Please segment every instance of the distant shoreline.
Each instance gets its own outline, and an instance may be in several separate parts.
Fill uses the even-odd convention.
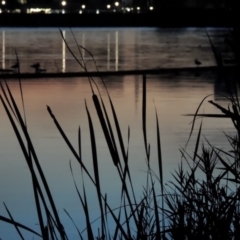
[[[85,14],[11,14],[4,13],[0,14],[0,27],[229,27],[233,26],[234,20],[234,15],[232,11],[221,9],[222,10],[210,9],[201,10],[197,9],[166,9],[158,12],[151,12],[139,14],[127,13],[105,13],[95,14],[91,13]]]
[[[84,72],[86,71],[80,72],[55,72],[57,73],[52,72],[46,73],[48,72],[42,73],[23,73],[19,74],[14,72],[10,73],[0,72],[0,79],[19,79],[19,78],[23,79],[46,78],[58,78],[81,77],[90,77],[88,76],[95,77],[112,76],[135,75],[154,75],[171,74],[175,76],[177,76],[181,74],[181,73],[185,73],[201,75],[203,73],[215,73],[219,70],[217,66],[209,66],[207,67],[196,67],[174,68],[165,68],[153,69],[131,70],[109,71],[104,71]],[[223,69],[226,73],[229,72],[234,73],[237,69],[237,67],[233,65],[234,66],[227,66]]]

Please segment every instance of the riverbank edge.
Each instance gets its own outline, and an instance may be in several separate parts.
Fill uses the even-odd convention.
[[[2,70],[2,72],[0,68],[0,79],[19,79],[19,78],[23,79],[46,78],[58,78],[81,77],[96,77],[113,76],[136,75],[154,75],[171,74],[177,76],[181,74],[181,73],[185,73],[199,75],[209,73],[216,73],[219,67],[215,66],[210,66],[208,67],[199,67],[173,68],[152,69],[132,70],[109,71],[102,71],[84,72],[86,71],[80,72],[61,72],[53,73],[55,72],[43,73],[22,73],[6,72],[11,70]],[[237,66],[225,66],[224,69],[225,73],[229,73],[229,72],[233,73],[237,70]]]
[[[82,14],[20,14],[4,13],[0,14],[0,27],[230,27],[234,25],[234,16],[233,11],[221,9],[221,10],[210,9],[206,10],[192,9],[166,9],[156,12],[150,12],[138,14],[136,13],[104,13],[96,14],[94,13]]]

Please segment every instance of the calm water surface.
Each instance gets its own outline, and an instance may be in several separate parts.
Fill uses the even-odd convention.
[[[209,54],[211,47],[208,39],[206,35],[205,29],[197,29],[192,28],[186,29],[168,29],[146,28],[85,28],[81,29],[73,27],[72,32],[68,29],[62,29],[63,36],[71,49],[78,59],[83,58],[87,63],[88,70],[96,70],[91,57],[86,51],[82,50],[80,55],[77,46],[82,46],[92,53],[100,70],[118,70],[139,69],[172,67],[195,67],[193,59],[197,58],[202,61],[203,66],[215,65],[213,54]],[[49,72],[83,71],[69,52],[60,34],[59,30],[54,28],[38,29],[18,28],[20,29],[2,28],[0,31],[0,42],[1,56],[0,56],[2,68],[10,68],[16,61],[16,51],[20,60],[22,72],[28,72],[35,71],[29,66],[37,62]],[[216,47],[221,47],[224,43],[224,35],[228,31],[225,29],[208,29],[209,34]],[[229,49],[226,47],[221,50],[223,57],[228,57]]]
[[[68,79],[31,79],[22,81],[28,128],[36,151],[54,197],[58,210],[70,239],[76,239],[78,235],[63,210],[66,209],[82,230],[85,224],[81,206],[76,193],[69,167],[69,160],[72,163],[74,174],[80,189],[82,183],[79,165],[62,139],[47,111],[46,105],[50,106],[70,140],[77,149],[77,131],[80,125],[82,134],[82,156],[84,162],[92,173],[92,167],[91,148],[85,103],[86,102],[93,120],[98,152],[102,191],[108,193],[108,199],[113,207],[119,206],[120,186],[117,171],[113,165],[93,105],[89,83],[86,78],[72,78]],[[211,48],[204,29],[140,29],[72,29],[78,43],[92,52],[100,70],[120,70],[167,67],[194,67],[194,58],[199,58],[205,66],[211,66],[215,64]],[[158,114],[161,132],[162,150],[165,181],[172,180],[170,172],[174,171],[182,159],[178,148],[184,147],[190,131],[192,118],[182,116],[187,113],[194,113],[201,100],[208,94],[213,94],[209,98],[226,107],[228,103],[217,94],[223,93],[222,84],[217,82],[214,75],[205,75],[183,74],[179,76],[147,76],[147,127],[148,141],[151,145],[151,162],[153,169],[157,169],[156,128],[155,115],[155,107]],[[22,72],[30,72],[34,70],[28,66],[39,61],[48,72],[82,71],[65,46],[57,29],[0,29],[0,38],[1,68],[8,68],[15,63],[15,48],[19,56]],[[6,203],[16,221],[23,223],[32,228],[38,230],[38,222],[34,205],[30,174],[13,131],[2,106],[0,107],[0,201]],[[142,187],[145,183],[146,167],[143,144],[141,116],[142,86],[142,76],[130,76],[114,77],[109,76],[104,79],[115,107],[119,120],[126,146],[129,126],[130,130],[129,163],[137,196],[141,197]],[[211,142],[224,149],[229,148],[221,131],[233,132],[231,121],[224,119],[218,120],[204,119],[203,124],[203,133]],[[209,29],[209,33],[217,47],[221,48],[224,56],[229,57],[229,52],[223,44],[225,29]],[[99,216],[95,193],[91,184],[85,175],[89,203],[91,207],[91,219],[93,220]],[[0,222],[0,239],[16,239],[15,229],[6,224]],[[21,101],[18,82],[14,80],[8,80],[10,87],[20,107]],[[70,31],[66,28],[63,33],[70,46],[79,57],[79,53]],[[215,108],[206,102],[200,112],[209,113],[219,113]],[[86,62],[89,70],[94,70],[94,65],[86,51],[81,54]],[[100,80],[95,78],[101,92],[110,113],[109,105],[104,88]],[[201,122],[197,122],[197,128],[187,149],[190,154],[193,152],[197,129]],[[8,216],[4,207],[0,203],[0,215]],[[26,239],[33,239],[32,235],[26,234]]]

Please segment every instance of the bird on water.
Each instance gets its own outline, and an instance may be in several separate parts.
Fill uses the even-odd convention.
[[[35,69],[35,72],[38,73],[40,68],[40,63],[36,63],[30,66],[30,67]]]
[[[30,67],[34,68],[36,73],[46,72],[46,69],[41,69],[40,67],[40,63],[36,63],[30,66]]]
[[[195,59],[195,64],[198,66],[202,64],[198,59]]]
[[[40,67],[40,63],[36,63],[30,66],[30,67],[35,69],[39,69]]]
[[[11,68],[16,69],[20,68],[19,67],[19,63],[17,61],[15,64],[11,66]]]

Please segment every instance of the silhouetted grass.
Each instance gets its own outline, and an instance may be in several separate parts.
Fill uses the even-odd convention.
[[[147,79],[144,74],[143,78],[142,105],[142,129],[147,167],[147,183],[143,190],[140,202],[136,200],[129,167],[129,150],[130,128],[128,128],[128,137],[126,143],[123,139],[118,117],[109,93],[102,78],[102,80],[110,105],[110,110],[107,109],[99,90],[93,78],[88,77],[89,84],[92,91],[92,101],[105,138],[112,162],[116,169],[121,186],[121,202],[118,209],[113,209],[108,201],[107,195],[101,191],[101,176],[96,145],[97,141],[91,114],[85,101],[85,105],[89,127],[91,146],[92,163],[94,171],[92,176],[82,160],[82,147],[81,128],[78,129],[78,150],[74,148],[64,131],[51,108],[47,105],[47,110],[60,134],[80,166],[82,178],[82,194],[73,175],[72,167],[70,161],[70,169],[85,219],[86,230],[88,239],[216,239],[240,239],[240,220],[239,203],[240,190],[239,185],[240,181],[239,154],[240,143],[239,139],[240,127],[240,107],[237,93],[229,92],[226,97],[229,101],[229,107],[225,108],[212,101],[208,102],[221,111],[221,114],[198,114],[202,104],[207,98],[206,96],[198,107],[195,114],[187,114],[193,117],[193,122],[188,141],[191,141],[191,137],[196,121],[200,117],[230,118],[236,131],[236,136],[224,135],[232,147],[227,151],[214,146],[206,139],[206,145],[201,144],[202,122],[200,125],[195,146],[195,150],[192,157],[187,153],[185,149],[181,149],[182,159],[177,170],[172,174],[173,180],[164,185],[163,175],[162,154],[158,116],[156,111],[156,136],[158,156],[158,173],[153,172],[150,163],[151,148],[147,140],[148,132],[146,110]],[[16,222],[4,203],[9,219],[0,215],[0,220],[13,225],[17,231],[20,238],[24,239],[20,229],[29,231],[45,240],[52,239],[68,239],[55,206],[54,200],[43,172],[28,131],[25,114],[22,116],[6,81],[0,82],[1,91],[0,98],[19,143],[30,171],[40,229],[38,233],[20,223]],[[87,175],[95,187],[98,201],[100,222],[98,235],[94,236],[95,230],[92,225],[83,174]],[[82,47],[78,46],[80,60],[71,50],[62,34],[62,36],[69,50],[82,68],[87,72],[87,67],[82,56],[82,51],[87,51],[95,62],[92,54]],[[79,223],[74,222],[69,213],[65,210],[75,227],[80,239],[85,239],[79,229]],[[108,224],[110,219],[115,223],[114,229],[110,229]],[[196,172],[201,172],[203,177],[199,180],[196,176]],[[187,163],[188,169],[183,169],[183,160]],[[21,90],[22,104],[24,108],[23,94]],[[155,189],[157,184],[160,188],[160,192]],[[47,219],[46,224],[43,219]]]

